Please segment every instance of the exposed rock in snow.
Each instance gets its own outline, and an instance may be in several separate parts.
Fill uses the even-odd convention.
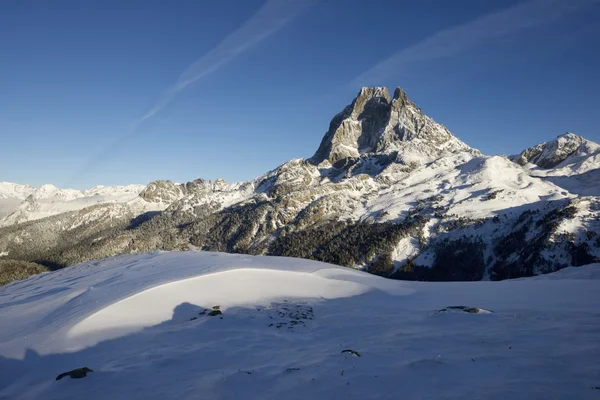
[[[525,150],[517,156],[512,156],[512,160],[523,166],[533,176],[547,180],[575,194],[587,196],[600,196],[600,145],[585,139],[572,133],[567,133],[554,140],[540,144]]]
[[[149,202],[164,203],[169,204],[182,197],[185,191],[185,186],[181,184],[176,184],[168,180],[162,180],[149,183],[139,195],[143,199]]]
[[[588,157],[600,152],[600,145],[587,140],[580,136],[569,132],[557,137],[557,139],[539,144],[523,151],[518,156],[513,156],[513,160],[522,166],[530,163],[542,168],[548,169],[553,168],[560,168],[564,166],[580,160],[575,160],[576,157]],[[578,174],[586,171],[577,170]],[[596,164],[595,168],[600,167]]]
[[[356,158],[365,154],[375,153],[379,154],[397,151],[405,156],[412,156],[426,161],[440,157],[444,154],[466,151],[478,156],[478,151],[471,148],[456,138],[443,126],[437,123],[427,116],[408,99],[405,92],[397,87],[391,100],[387,88],[383,87],[362,88],[353,102],[331,120],[330,126],[311,162],[318,164],[325,160],[335,164],[348,158]]]

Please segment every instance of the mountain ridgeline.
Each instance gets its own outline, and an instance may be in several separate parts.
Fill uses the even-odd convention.
[[[356,98],[334,117],[315,154],[307,159],[294,159],[251,181],[231,184],[221,180],[212,182],[200,179],[183,184],[157,180],[142,188],[119,189],[125,198],[101,200],[92,205],[80,198],[68,202],[67,212],[54,212],[31,195],[22,199],[22,206],[0,220],[0,259],[41,264],[52,269],[123,253],[195,249],[239,253],[300,257],[356,268],[396,279],[445,281],[517,278],[555,271],[566,266],[588,264],[600,260],[600,146],[571,133],[526,150],[514,157],[486,156],[457,139],[447,129],[424,114],[398,87],[392,97],[386,88],[362,88]],[[26,213],[35,208],[36,218]]]

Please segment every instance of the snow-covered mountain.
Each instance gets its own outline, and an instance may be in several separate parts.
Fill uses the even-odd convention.
[[[552,274],[518,281],[445,283],[399,282],[324,263],[298,259],[187,251],[125,255],[45,273],[0,288],[0,322],[0,346],[0,398],[5,399],[278,399],[554,399],[597,399],[599,345],[600,264],[566,269]],[[86,367],[92,371],[80,379],[54,379],[64,372]]]
[[[521,152],[518,156],[514,156],[514,161],[522,165],[533,164],[540,168],[549,169],[559,169],[565,174],[581,173],[586,172],[591,169],[595,169],[599,166],[590,161],[584,162],[589,158],[594,156],[600,153],[600,145],[569,132],[559,136],[554,140],[536,145]],[[573,166],[568,173],[566,167]]]
[[[429,280],[471,280],[512,278],[550,272],[566,266],[588,264],[600,258],[600,197],[596,196],[600,185],[592,179],[574,189],[559,178],[581,183],[583,175],[597,177],[598,145],[571,134],[527,150],[514,158],[484,155],[464,143],[426,115],[398,87],[391,98],[386,88],[362,88],[355,99],[334,117],[316,153],[310,158],[292,160],[255,179],[243,183],[197,180],[180,185],[166,180],[153,182],[124,202],[104,203],[0,229],[0,253],[6,258],[46,263],[54,268],[123,253],[196,248],[215,251],[292,256],[319,260],[397,278]],[[31,199],[22,204],[29,216],[41,200]]]
[[[0,218],[10,213],[16,209],[21,202],[36,191],[35,187],[28,185],[23,185],[6,182],[0,182]]]
[[[66,189],[61,189],[51,184],[45,184],[38,187],[27,185],[23,185],[7,182],[0,182],[0,199],[15,198],[20,199],[24,199],[32,194],[37,199],[48,199],[53,198],[67,201],[87,196],[100,195],[116,195],[124,193],[138,192],[145,187],[142,185],[113,186],[97,186],[91,189],[86,190]]]
[[[6,182],[0,182],[0,227],[38,219],[70,211],[75,211],[95,204],[114,203],[123,203],[135,199],[146,186],[140,185],[114,186],[97,186],[89,190],[60,189],[53,185],[48,184],[37,187]]]
[[[326,160],[333,164],[367,155],[399,154],[405,163],[415,160],[422,162],[432,161],[444,155],[464,151],[479,155],[478,151],[471,148],[452,135],[445,127],[437,123],[427,116],[409,100],[404,91],[397,87],[391,100],[387,88],[383,87],[362,88],[355,100],[332,119],[330,127],[317,151],[310,161],[316,164]]]
[[[526,149],[518,155],[511,157],[514,161],[523,166],[534,176],[542,178],[566,189],[573,194],[600,196],[600,145],[572,133],[566,133],[551,141]]]

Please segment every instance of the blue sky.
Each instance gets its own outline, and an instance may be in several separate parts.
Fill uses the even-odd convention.
[[[7,0],[0,3],[0,180],[32,184],[53,183],[62,187],[85,188],[100,184],[146,183],[160,178],[182,182],[198,178],[236,180],[251,179],[292,158],[309,157],[315,152],[332,116],[350,102],[361,86],[401,86],[418,106],[468,144],[490,154],[511,154],[570,130],[599,143],[600,72],[600,0],[425,0],[420,2],[325,0],[218,1],[186,0],[171,2],[149,0],[92,2]]]

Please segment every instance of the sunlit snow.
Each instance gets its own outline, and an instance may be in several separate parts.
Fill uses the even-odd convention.
[[[565,269],[553,274],[502,282],[436,283],[393,281],[348,269],[307,260],[187,251],[125,255],[38,275],[0,288],[0,399],[119,399],[133,398],[156,399],[399,399],[598,399],[600,380],[596,363],[600,356],[600,264]],[[85,366],[94,370],[86,378],[53,380],[60,373]],[[222,315],[207,315],[217,305]]]

